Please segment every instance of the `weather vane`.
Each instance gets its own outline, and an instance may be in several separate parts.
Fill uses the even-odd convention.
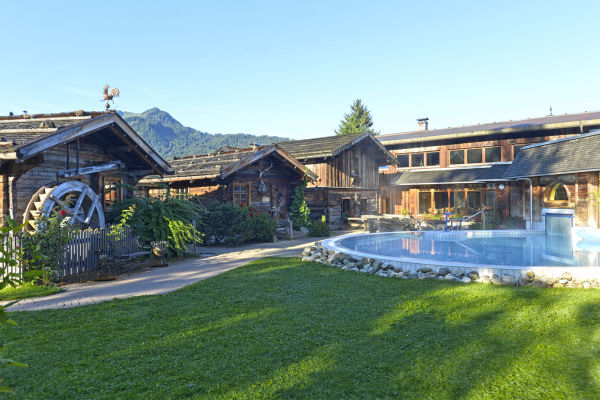
[[[111,87],[107,84],[104,88],[103,93],[103,100],[101,101],[106,101],[105,107],[107,111],[110,107],[109,101],[113,101],[114,104],[114,102],[113,98],[115,97],[119,97],[120,91],[116,88],[111,88],[109,93],[109,87]]]

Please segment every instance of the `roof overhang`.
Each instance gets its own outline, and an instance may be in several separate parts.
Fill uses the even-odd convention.
[[[578,128],[583,132],[583,127],[592,126],[600,126],[600,119],[591,119],[589,120],[582,120],[542,124],[498,129],[482,130],[476,130],[446,134],[442,133],[438,134],[434,131],[424,131],[418,136],[412,136],[414,133],[409,134],[412,137],[402,138],[402,134],[391,134],[388,141],[385,136],[377,138],[385,146],[415,143],[419,143],[431,141],[446,140],[493,135],[506,135],[516,133],[521,133],[531,131],[535,131],[552,130],[570,128]],[[394,136],[398,138],[390,138]]]
[[[80,123],[63,128],[44,136],[38,138],[17,148],[15,154],[17,160],[26,160],[52,147],[73,141],[94,133],[108,127],[114,126],[126,141],[132,148],[152,169],[158,173],[166,173],[169,167],[168,163],[157,153],[116,113],[109,113],[92,118]]]

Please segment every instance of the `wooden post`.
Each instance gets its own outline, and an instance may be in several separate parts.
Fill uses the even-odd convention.
[[[194,240],[193,243],[193,254],[195,258],[197,255],[197,247],[196,240]],[[196,220],[194,220],[192,221],[192,225],[194,229],[195,231],[196,229]]]

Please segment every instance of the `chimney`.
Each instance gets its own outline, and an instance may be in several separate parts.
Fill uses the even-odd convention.
[[[419,130],[424,130],[424,131],[428,130],[428,124],[429,118],[421,118],[417,119]]]

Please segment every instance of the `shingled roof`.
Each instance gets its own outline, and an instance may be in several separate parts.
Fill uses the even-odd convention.
[[[381,152],[381,159],[392,164],[396,164],[396,159],[372,134],[366,133],[356,133],[358,134],[332,136],[300,140],[295,140],[277,143],[278,145],[293,157],[302,162],[318,159],[323,159],[337,156],[340,153],[365,140],[369,141],[375,145]]]
[[[568,114],[521,120],[489,123],[458,127],[454,127],[443,129],[411,131],[402,133],[386,134],[377,136],[378,140],[385,145],[393,145],[463,137],[469,137],[491,135],[506,134],[526,131],[556,129],[567,128],[600,128],[600,112],[585,112],[576,114]]]
[[[523,147],[504,175],[505,178],[513,179],[518,178],[552,175],[600,170],[600,130],[590,133]]]
[[[107,113],[78,111],[70,113],[26,115],[20,116],[0,116],[0,159],[7,160],[26,160],[48,149],[92,134],[101,130],[112,133],[114,137],[121,137],[117,141],[121,144],[127,143],[135,152],[144,163],[149,165],[157,172],[163,173],[167,171],[168,165],[164,159],[157,153],[116,113],[111,112]]]
[[[443,168],[427,170],[415,170],[404,172],[390,183],[393,185],[402,186],[434,185],[449,184],[463,184],[487,182],[507,180],[503,176],[509,165],[507,164],[494,164],[486,166],[478,167],[454,168]]]
[[[161,182],[169,182],[187,180],[199,180],[208,179],[225,178],[233,174],[243,168],[272,154],[274,154],[288,163],[301,174],[311,181],[317,178],[315,174],[275,144],[257,149],[237,149],[226,152],[222,149],[218,152],[209,154],[189,156],[172,159],[168,162],[171,166],[170,174],[162,178],[158,176],[147,176],[139,182],[142,184],[147,184]]]

